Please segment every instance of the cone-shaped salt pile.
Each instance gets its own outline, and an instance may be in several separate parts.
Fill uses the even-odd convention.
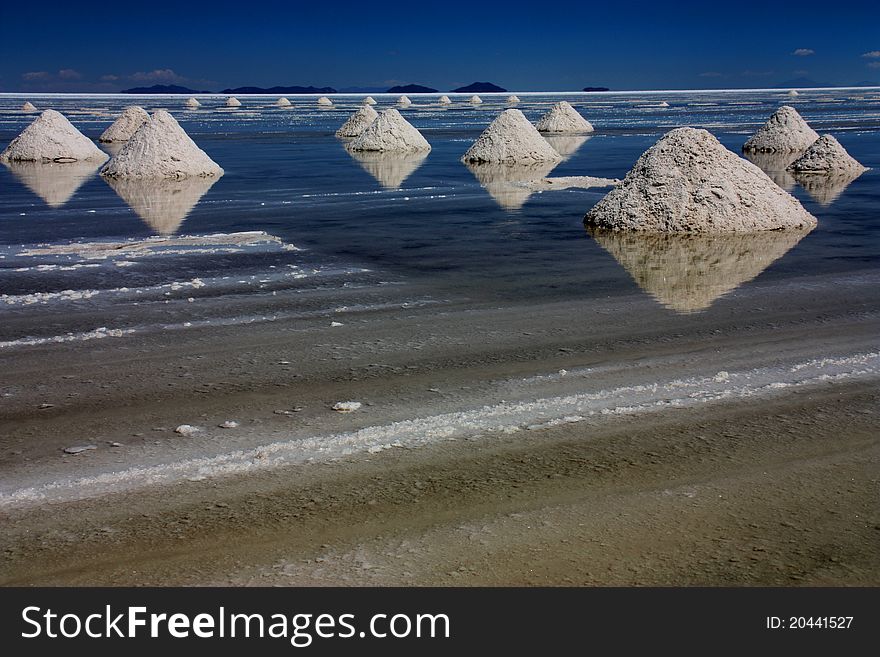
[[[743,146],[744,151],[796,152],[804,150],[819,138],[818,134],[813,130],[809,126],[795,109],[789,106],[781,106],[767,121]]]
[[[747,159],[760,168],[780,187],[789,192],[793,190],[796,184],[795,178],[786,170],[793,160],[798,157],[798,153],[780,152],[772,152],[746,151],[744,154]]]
[[[348,145],[348,149],[354,151],[411,152],[426,152],[431,150],[431,146],[416,128],[404,119],[396,109],[388,109],[378,114],[377,118],[352,142]]]
[[[462,162],[512,164],[531,164],[541,162],[558,162],[562,158],[541,136],[519,109],[507,109],[500,114],[486,129],[462,157]]]
[[[403,95],[399,97],[398,101],[397,101],[400,106],[408,106],[412,104],[412,101],[405,95]]]
[[[712,135],[705,130],[692,128],[678,128],[669,132],[642,155],[620,185],[603,198],[585,217],[585,224],[615,230],[631,230],[660,233],[706,233],[751,232],[782,229],[812,228],[817,222],[795,198],[780,188],[756,166],[728,150]]]
[[[559,133],[586,133],[594,130],[592,125],[586,120],[566,101],[562,101],[557,103],[546,113],[539,120],[536,125],[538,132]]]
[[[850,184],[862,174],[861,170],[836,174],[795,173],[793,177],[810,196],[814,200],[822,206],[829,206],[839,198]]]
[[[790,90],[787,95],[790,97],[795,97],[799,96],[799,93],[795,90]]]
[[[671,235],[632,233],[589,229],[591,236],[623,266],[639,286],[663,305],[680,313],[692,313],[708,308],[716,299],[753,279],[797,244],[810,230],[715,235]]]
[[[109,157],[89,139],[80,132],[59,112],[52,110],[46,110],[14,139],[0,155],[0,161],[70,162],[87,161],[103,162]]]
[[[107,143],[126,141],[130,139],[143,123],[149,120],[149,114],[142,108],[138,106],[131,106],[126,108],[118,119],[105,130],[99,138],[99,141]]]
[[[289,107],[292,105],[289,99],[285,97],[281,97],[276,101],[275,105],[279,107]]]
[[[813,174],[840,174],[854,172],[862,173],[867,169],[848,154],[842,145],[829,133],[818,138],[805,152],[788,167],[790,171]]]
[[[238,99],[234,97],[229,97],[225,103],[226,107],[234,108],[241,107],[241,103]]]
[[[446,95],[441,95],[438,100],[438,103],[445,105],[451,104],[451,102],[450,98]]]
[[[52,162],[10,162],[6,164],[13,175],[52,208],[59,208],[66,204],[73,196],[80,186],[93,176],[100,165],[99,161],[89,160],[60,164]]]
[[[327,97],[325,96],[321,96],[323,97],[318,98],[317,103],[318,105],[323,106],[332,106],[333,104],[331,100]]]
[[[510,164],[466,163],[467,167],[483,187],[504,210],[519,210],[528,200],[535,190],[526,184],[539,180],[547,176],[557,164],[556,160],[544,162],[533,162],[526,164]]]
[[[336,132],[336,136],[342,138],[357,137],[378,117],[378,113],[369,105],[364,105],[353,114],[349,118]]]
[[[482,104],[483,102],[481,98],[477,95],[473,95],[470,99],[469,103],[476,104]]]
[[[516,104],[520,102],[520,100],[516,95],[512,95],[507,98],[507,103],[510,104]]]
[[[350,155],[371,175],[386,189],[398,189],[407,178],[424,162],[428,153],[425,151],[409,153],[391,153],[360,151],[349,151]]]
[[[157,110],[152,116],[133,136],[122,149],[101,171],[101,175],[111,178],[160,179],[166,178],[175,179],[194,177],[223,176],[223,170],[203,151],[192,140],[173,117],[166,110]]]
[[[219,178],[213,177],[191,177],[179,180],[169,179],[125,179],[107,178],[107,182],[122,199],[155,233],[166,235],[174,234],[201,198],[216,182]]]
[[[661,101],[658,105],[658,107],[666,108],[669,107],[669,103],[665,101]]]
[[[201,103],[195,98],[191,97],[185,103],[186,107],[190,109],[196,109],[201,107]]]
[[[27,101],[22,105],[21,110],[23,112],[29,113],[37,111],[37,109],[31,102]]]
[[[363,101],[364,106],[365,105],[375,105],[378,103],[371,96],[367,96]]]

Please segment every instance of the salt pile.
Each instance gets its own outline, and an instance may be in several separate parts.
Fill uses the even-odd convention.
[[[185,103],[186,107],[192,109],[196,109],[202,106],[201,104],[196,98],[192,97],[187,99]]]
[[[20,161],[51,162],[63,163],[81,161],[103,162],[109,157],[78,130],[61,114],[54,110],[45,110],[7,146],[0,156],[1,162]]]
[[[853,172],[862,173],[868,169],[850,156],[841,144],[830,134],[826,134],[817,139],[805,152],[787,168],[791,171],[800,173],[817,174],[841,174]]]
[[[31,102],[27,101],[21,106],[20,111],[28,113],[37,111],[37,109]]]
[[[661,101],[658,105],[658,107],[665,108],[669,107],[670,106],[668,102],[665,101]]]
[[[138,129],[149,119],[149,115],[142,107],[136,106],[131,106],[126,108],[118,119],[101,134],[98,141],[108,143],[124,141],[129,140]]]
[[[73,196],[80,187],[84,183],[93,176],[100,165],[98,161],[87,161],[71,162],[62,164],[51,162],[10,162],[6,164],[12,174],[23,184],[46,203],[49,207],[56,208],[64,206]]]
[[[516,95],[512,95],[507,98],[507,103],[510,104],[516,104],[520,102],[520,100]]]
[[[135,179],[107,178],[106,181],[117,194],[156,234],[171,235],[177,232],[185,219],[203,196],[215,184],[219,177],[196,177],[178,179]]]
[[[768,151],[793,152],[805,150],[819,138],[818,134],[813,130],[809,126],[795,109],[789,106],[781,106],[767,121],[743,146],[743,151]]]
[[[346,122],[335,132],[336,136],[342,138],[357,137],[378,117],[378,113],[369,105],[364,105],[350,116]]]
[[[233,108],[241,107],[241,103],[236,97],[231,97],[226,100],[225,105],[226,107]]]
[[[469,103],[476,104],[482,104],[483,102],[481,98],[477,95],[473,95],[470,99]]]
[[[677,128],[667,133],[641,156],[619,187],[612,190],[585,215],[585,224],[613,230],[630,230],[661,233],[675,232],[701,233],[752,232],[783,229],[803,229],[815,227],[816,221],[795,198],[777,186],[761,169],[725,148],[708,131],[692,128]]]
[[[377,118],[352,142],[346,147],[353,151],[410,152],[426,152],[431,150],[431,146],[416,128],[404,119],[396,109],[388,109],[378,114]]]
[[[799,96],[799,93],[795,90],[791,90],[786,94],[790,97],[795,97]]]
[[[428,152],[424,151],[409,153],[394,153],[371,151],[349,151],[350,156],[359,163],[364,170],[377,180],[383,188],[391,190],[399,189],[403,183],[414,171],[418,169],[427,157]]]
[[[365,97],[362,104],[367,105],[375,105],[378,103],[371,96],[367,96],[366,99]]]
[[[113,178],[147,178],[160,179],[165,178],[178,179],[193,176],[223,176],[223,170],[203,151],[199,148],[167,111],[158,109],[147,122],[143,124],[122,149],[101,171],[102,176]]]
[[[594,131],[593,126],[586,120],[566,101],[562,101],[557,103],[546,113],[541,117],[536,125],[538,132],[563,133],[585,133]]]
[[[323,96],[317,99],[317,104],[321,106],[332,106],[333,104],[331,100],[327,97]]]
[[[507,109],[500,114],[484,131],[463,156],[462,161],[466,163],[532,164],[542,162],[557,162],[562,158],[541,136],[519,109]]]
[[[451,104],[451,102],[450,98],[446,95],[441,95],[438,100],[438,103],[445,105]]]
[[[292,104],[289,99],[285,97],[281,97],[276,101],[275,105],[279,107],[290,107]]]
[[[412,101],[405,95],[403,95],[398,98],[398,101],[397,101],[399,105],[404,107],[408,106],[412,104]]]

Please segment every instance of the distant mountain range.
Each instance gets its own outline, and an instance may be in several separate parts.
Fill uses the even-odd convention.
[[[199,91],[176,85],[154,85],[149,87],[138,87],[122,90],[121,93],[134,94],[186,94],[188,95],[212,93],[208,91]]]
[[[409,84],[407,85],[394,86],[387,90],[387,93],[410,93],[414,94],[419,93],[435,93],[439,90],[424,86],[415,84]]]
[[[506,92],[507,90],[492,83],[488,82],[474,82],[472,84],[452,90],[453,93],[495,93]]]
[[[609,91],[610,89],[606,87],[586,87],[581,91],[588,92],[598,92]]]

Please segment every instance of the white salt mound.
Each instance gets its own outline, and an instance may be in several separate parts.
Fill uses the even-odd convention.
[[[378,113],[369,105],[364,105],[350,116],[346,122],[336,131],[336,136],[341,138],[356,137],[360,136],[367,127],[378,117]]]
[[[438,103],[446,105],[447,104],[451,104],[451,102],[450,98],[446,95],[441,95],[438,100]]]
[[[666,108],[670,106],[668,102],[664,101],[661,101],[658,105],[658,107]]]
[[[118,119],[105,130],[99,138],[100,142],[108,143],[126,141],[130,139],[143,123],[149,120],[149,115],[142,107],[136,106],[131,106],[126,108]]]
[[[14,139],[0,155],[0,161],[6,162],[15,161],[58,162],[94,161],[103,162],[109,157],[78,130],[61,114],[54,110],[46,110]]]
[[[795,90],[790,90],[787,95],[790,97],[795,97],[799,96],[799,93]]]
[[[542,162],[557,162],[562,158],[541,136],[536,129],[518,109],[507,109],[500,114],[485,130],[462,157],[463,163],[532,164]]]
[[[516,95],[512,95],[507,98],[507,103],[510,104],[516,104],[520,102],[520,100]]]
[[[192,425],[182,424],[175,428],[175,433],[185,436],[190,436],[201,431],[200,428]]]
[[[276,101],[275,105],[279,107],[290,107],[292,104],[289,99],[285,97],[281,97]]]
[[[832,174],[838,174],[854,172],[862,173],[867,169],[848,154],[842,145],[829,133],[818,138],[805,152],[787,168],[791,171],[801,173]]]
[[[477,95],[473,95],[470,99],[469,103],[476,104],[482,104],[483,102],[481,98]]]
[[[24,112],[28,112],[28,113],[37,111],[37,109],[31,102],[27,101],[21,106],[21,111]]]
[[[113,178],[127,178],[178,179],[193,176],[223,176],[223,169],[198,147],[173,117],[166,110],[157,110],[101,171],[102,176]]]
[[[327,97],[325,96],[321,96],[323,97],[318,98],[317,103],[318,105],[325,106],[332,106],[333,104],[331,100]]]
[[[196,109],[201,107],[201,103],[195,98],[191,97],[185,101],[185,106],[191,109]]]
[[[642,155],[620,185],[605,196],[585,215],[585,225],[614,230],[629,230],[659,233],[707,233],[753,232],[783,229],[805,229],[815,227],[816,221],[795,198],[780,188],[758,167],[728,150],[706,130],[685,127],[671,130]]]
[[[419,131],[403,118],[397,110],[392,108],[379,113],[377,117],[348,147],[351,151],[413,152],[427,152],[432,148]]]
[[[546,113],[541,117],[536,125],[538,132],[561,133],[581,133],[592,132],[595,128],[585,119],[566,101],[562,101],[557,103]]]
[[[805,150],[820,137],[814,130],[813,131],[795,109],[789,106],[781,106],[767,121],[743,146],[743,151],[795,152]]]
[[[363,101],[364,106],[365,105],[375,105],[378,103],[371,96],[367,96]]]
[[[333,405],[332,410],[343,413],[356,411],[361,408],[362,404],[360,402],[352,401],[347,401],[343,402],[338,402]]]
[[[405,95],[403,95],[398,98],[398,104],[402,106],[408,106],[412,104],[412,101]]]
[[[226,107],[236,108],[241,107],[241,103],[238,99],[234,97],[229,97],[225,103]]]

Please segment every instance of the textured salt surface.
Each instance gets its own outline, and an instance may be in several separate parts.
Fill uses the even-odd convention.
[[[231,97],[226,100],[225,105],[227,107],[234,108],[241,107],[241,103],[236,97]]]
[[[642,155],[620,185],[614,189],[589,211],[585,218],[585,224],[615,230],[631,230],[662,233],[671,232],[699,233],[751,232],[784,229],[807,229],[816,226],[816,221],[795,198],[780,188],[760,169],[722,146],[714,136],[702,129],[678,128],[669,132]]]
[[[199,148],[170,114],[163,110],[157,110],[147,122],[143,124],[122,149],[101,171],[101,175],[110,178],[171,178],[176,179],[197,176],[223,176],[223,170],[203,151]]]
[[[533,190],[549,191],[575,188],[586,189],[619,185],[623,181],[616,179],[587,176],[564,176],[560,177],[543,178],[526,182],[518,183]]]
[[[594,130],[593,126],[585,119],[566,101],[562,101],[553,105],[551,109],[540,118],[536,125],[538,132],[559,133],[588,133]]]
[[[279,107],[289,107],[292,105],[291,104],[290,100],[285,97],[281,97],[276,101],[275,105]]]
[[[378,117],[378,113],[369,105],[363,105],[349,117],[347,121],[335,132],[336,136],[342,138],[357,137]]]
[[[396,109],[389,109],[382,112],[354,141],[347,145],[348,149],[352,151],[410,152],[426,152],[432,149],[430,145],[416,128],[404,119]]]
[[[805,150],[820,137],[806,122],[795,109],[789,106],[781,106],[753,136],[747,140],[743,147],[744,151],[795,152]]]
[[[805,152],[787,168],[791,171],[804,174],[808,173],[843,175],[855,173],[861,174],[867,169],[848,154],[842,145],[829,133],[818,138]]]
[[[142,107],[136,106],[131,106],[124,109],[120,117],[103,132],[99,138],[100,142],[110,143],[129,140],[134,134],[145,122],[149,120],[149,115]]]
[[[0,155],[0,162],[19,161],[52,162],[62,163],[66,162],[87,161],[103,162],[109,157],[78,130],[60,112],[47,109],[15,138]]]
[[[558,162],[562,158],[538,132],[519,109],[509,109],[502,112],[484,131],[462,157],[464,163],[531,164],[541,162]]]

